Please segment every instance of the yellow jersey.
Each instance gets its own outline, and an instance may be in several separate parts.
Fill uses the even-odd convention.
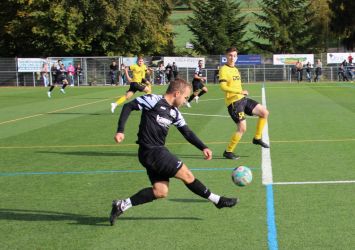
[[[144,80],[145,78],[147,68],[146,65],[139,66],[138,64],[134,64],[130,66],[129,67],[133,74],[132,81],[133,82],[141,83],[143,78]]]
[[[219,79],[220,87],[225,93],[225,104],[228,106],[232,103],[239,100],[243,98],[244,96],[242,93],[243,90],[241,84],[241,79],[239,71],[236,67],[232,67],[225,64],[220,68],[219,73]]]

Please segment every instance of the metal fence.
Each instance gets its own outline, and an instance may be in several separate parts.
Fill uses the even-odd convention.
[[[82,76],[75,76],[74,83],[77,86],[111,85],[110,71],[109,66],[113,59],[117,61],[119,66],[122,60],[122,57],[82,57],[78,58],[73,58],[74,66],[79,62],[82,66],[83,72]],[[263,64],[259,65],[246,65],[238,66],[243,83],[268,82],[288,82],[292,83],[297,81],[297,77],[291,66],[283,66],[268,64]],[[16,58],[0,58],[0,86],[43,86],[44,84],[40,72],[29,72],[23,73],[17,72]],[[217,66],[219,63],[219,56],[211,56],[206,57],[204,74],[207,78],[207,83],[218,83],[217,75],[218,71]],[[328,66],[322,68],[322,74],[321,81],[339,81],[338,65]],[[195,68],[178,68],[179,73],[179,77],[191,82],[193,77]],[[153,67],[154,71],[150,77],[152,84],[160,84],[159,74],[158,69]],[[306,74],[306,69],[303,72],[303,81],[307,81]],[[116,76],[117,84],[122,84],[119,75]],[[314,68],[311,71],[312,75],[311,82],[314,78]],[[62,59],[60,58],[50,58],[53,60]],[[320,59],[325,57],[316,57]],[[151,60],[148,57],[146,61]],[[165,76],[165,84],[167,78]],[[349,81],[351,79],[349,74]]]

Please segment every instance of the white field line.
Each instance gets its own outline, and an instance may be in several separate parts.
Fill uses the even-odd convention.
[[[273,185],[298,185],[317,184],[346,184],[355,183],[355,180],[342,180],[338,181],[314,181],[296,182],[274,182]]]
[[[0,122],[0,126],[1,125],[14,122],[23,120],[27,119],[44,115],[49,114],[55,113],[72,109],[79,107],[85,106],[109,100],[110,99],[105,99],[101,100],[88,103],[81,104],[69,107],[56,110],[43,113],[36,114],[28,116],[22,117],[19,118],[6,121]]]
[[[273,182],[272,167],[271,163],[270,148],[262,148],[262,184],[265,185],[272,184]],[[266,143],[270,145],[270,143],[268,131],[268,123],[266,123],[262,134],[262,140]],[[262,105],[266,107],[265,87],[263,87],[262,90]]]

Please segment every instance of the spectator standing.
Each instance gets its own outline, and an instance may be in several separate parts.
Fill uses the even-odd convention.
[[[57,63],[53,63],[51,67],[51,72],[52,78],[51,82],[49,86],[51,86],[57,83]]]
[[[219,80],[219,73],[220,65],[217,65],[217,66],[214,73],[214,83],[217,83]]]
[[[167,78],[169,84],[171,80],[173,75],[173,69],[171,64],[169,62],[168,64],[165,68],[165,71]]]
[[[172,68],[174,79],[175,80],[178,76],[178,68],[175,62],[173,62]]]
[[[322,74],[322,63],[319,58],[318,60],[317,58],[317,61],[315,67],[315,76],[314,81],[317,82],[319,81]]]
[[[159,78],[159,84],[161,85],[165,84],[165,68],[163,64],[164,63],[160,63],[158,70]]]
[[[67,73],[69,81],[70,86],[74,86],[74,82],[75,68],[72,64],[73,63],[69,63],[69,65],[67,69]]]
[[[303,63],[298,60],[295,66],[296,68],[296,72],[297,80],[298,84],[301,80],[302,82],[303,76]]]
[[[48,63],[44,62],[46,63],[43,63],[41,71],[41,75],[43,80],[43,83],[45,87],[48,87],[49,83],[48,65]]]
[[[353,58],[351,54],[349,54],[348,59],[349,64],[352,64],[353,60]]]
[[[81,83],[81,80],[83,72],[82,73],[82,68],[80,63],[79,62],[75,68],[75,76],[77,77],[77,81],[78,87]]]
[[[346,74],[345,70],[347,65],[346,60],[345,60],[339,65],[338,69],[338,73],[339,81],[349,81],[349,80]]]
[[[309,61],[308,63],[307,61],[306,68],[306,76],[308,81],[311,82],[312,80],[312,66]]]
[[[116,77],[118,70],[118,66],[115,60],[114,59],[110,65],[110,73],[111,81],[111,85],[116,85]]]

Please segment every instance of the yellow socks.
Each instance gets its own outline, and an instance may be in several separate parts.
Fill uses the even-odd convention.
[[[119,105],[126,101],[127,97],[126,99],[126,96],[124,96],[120,97],[118,100],[117,98],[116,104]]]
[[[233,152],[235,149],[241,138],[241,137],[240,133],[236,132],[236,133],[232,135],[230,142],[227,147],[226,151],[229,152]]]
[[[264,118],[260,118],[260,116],[257,122],[255,137],[255,139],[261,139],[262,135],[262,131],[265,125],[267,120]]]

